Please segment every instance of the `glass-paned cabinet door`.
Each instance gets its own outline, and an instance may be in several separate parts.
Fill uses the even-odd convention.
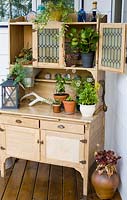
[[[115,23],[111,23],[105,24],[107,23],[104,23],[100,24],[100,29],[99,48],[99,69],[102,70],[107,71],[118,72],[123,73],[124,71],[125,66],[126,62],[126,26],[125,24]]]
[[[58,22],[49,22],[43,30],[33,31],[33,55],[34,61],[33,65],[36,67],[63,67],[64,65],[64,48],[63,44],[62,27],[62,23]]]

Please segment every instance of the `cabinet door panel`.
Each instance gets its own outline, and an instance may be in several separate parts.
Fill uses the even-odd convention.
[[[6,152],[5,139],[5,129],[4,125],[0,125],[0,169],[1,167],[1,161],[2,155],[3,157]]]
[[[41,158],[45,157],[47,161],[59,161],[68,163],[72,163],[79,164],[80,162],[80,160],[84,160],[85,158],[85,153],[84,144],[79,140],[83,140],[85,136],[73,134],[68,133],[64,133],[53,131],[55,132],[51,131],[42,130],[41,133],[41,137],[43,138],[44,142],[44,143],[41,147],[41,152],[43,156]]]
[[[6,153],[11,156],[14,157],[21,158],[25,159],[38,161],[39,159],[39,145],[37,142],[37,141],[39,138],[39,130],[30,128],[26,128],[22,127],[11,126],[7,125],[6,128]]]
[[[104,23],[100,24],[100,30],[99,49],[99,69],[106,71],[119,72],[124,72],[125,65],[126,61],[125,62],[126,57],[125,53],[126,47],[126,40],[125,36],[126,24],[114,23],[109,24],[111,23],[105,24],[107,23]]]
[[[63,44],[63,40],[62,36],[60,37],[57,36],[60,34],[62,26],[62,23],[60,22],[49,22],[40,33],[40,31],[34,31],[33,34],[33,57],[34,59],[33,66],[38,67],[36,66],[43,67],[51,67],[58,66],[56,67],[63,66],[64,68],[64,57]]]

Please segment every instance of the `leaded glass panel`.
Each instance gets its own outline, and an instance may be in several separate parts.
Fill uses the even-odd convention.
[[[58,63],[59,61],[59,37],[56,36],[59,35],[59,29],[45,29],[41,32],[38,32],[38,62],[51,63]]]
[[[102,50],[102,54],[101,65],[104,66],[112,68],[119,69],[121,66],[121,62],[122,46],[122,28],[104,28],[103,31],[103,39]]]

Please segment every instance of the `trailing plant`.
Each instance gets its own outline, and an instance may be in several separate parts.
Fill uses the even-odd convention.
[[[25,87],[25,83],[24,78],[26,77],[25,72],[25,70],[21,63],[17,62],[16,62],[10,71],[9,76],[10,78],[11,76],[14,80],[14,84],[18,84],[17,83],[23,86],[24,87]]]
[[[101,175],[103,172],[107,172],[106,173],[109,177],[113,175],[114,172],[115,174],[116,170],[116,166],[117,162],[121,157],[116,155],[114,151],[108,150],[109,151],[104,150],[103,151],[95,152],[95,158],[97,165],[96,171]]]
[[[44,5],[45,8],[41,13],[37,14],[36,18],[34,22],[36,23],[38,28],[41,29],[43,29],[47,24],[49,20],[53,20],[53,18],[56,18],[56,15],[59,15],[59,21],[64,22],[68,22],[69,20],[69,14],[73,12],[73,9],[63,0],[59,0],[58,2],[54,3],[51,1],[49,1],[45,4]],[[59,14],[54,15],[52,14],[56,11],[60,12],[59,13]]]

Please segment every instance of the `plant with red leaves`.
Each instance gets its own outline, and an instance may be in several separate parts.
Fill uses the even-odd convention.
[[[106,172],[109,177],[113,175],[113,172],[114,174],[117,170],[116,171],[116,166],[117,162],[121,157],[116,155],[114,151],[108,150],[109,151],[104,150],[103,151],[95,152],[95,158],[97,165],[96,171],[101,175],[104,172]]]

